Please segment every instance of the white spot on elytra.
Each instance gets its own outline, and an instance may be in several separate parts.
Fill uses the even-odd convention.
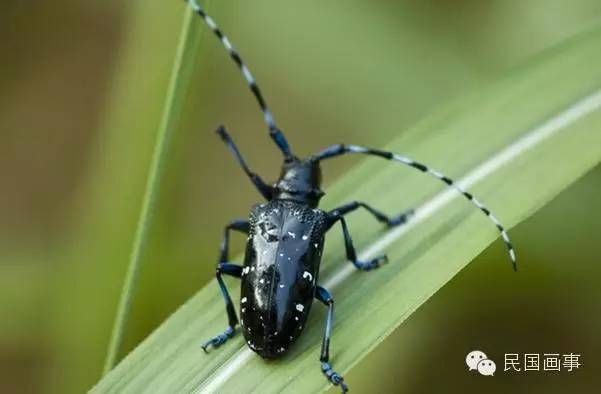
[[[297,316],[295,316],[295,320],[298,321],[299,319],[299,317]]]
[[[278,254],[281,256],[279,257],[284,257],[284,254],[282,253]]]
[[[292,232],[288,232],[289,237],[290,236],[294,239],[296,236],[296,234]]]
[[[315,243],[314,246],[317,250],[319,248],[319,244],[317,243]]]
[[[247,302],[247,297],[243,297],[241,300],[242,305],[243,304]]]
[[[259,281],[259,283],[263,284],[265,282],[264,278],[261,278]]]
[[[309,281],[312,281],[313,277],[312,277],[311,273],[307,272],[309,271],[304,271],[303,274],[303,278],[309,278]]]
[[[280,288],[284,288],[286,286],[284,284],[280,284],[279,286]]]
[[[304,241],[308,240],[309,236],[308,238],[308,235],[303,235],[302,238],[302,240],[306,240]]]
[[[296,306],[296,310],[300,311],[298,312],[303,312],[304,309],[304,305],[300,304],[297,304]]]

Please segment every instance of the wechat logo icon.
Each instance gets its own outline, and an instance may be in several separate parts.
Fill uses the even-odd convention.
[[[494,361],[490,360],[484,352],[477,350],[475,350],[468,353],[465,359],[465,361],[470,371],[478,371],[481,375],[486,376],[494,376],[494,372],[496,371],[496,365]]]

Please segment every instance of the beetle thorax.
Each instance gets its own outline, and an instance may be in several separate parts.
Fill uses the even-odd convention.
[[[313,207],[317,207],[320,199],[324,194],[320,187],[321,185],[321,170],[319,162],[311,160],[301,160],[297,158],[293,158],[285,161],[282,167],[281,173],[279,178],[275,185],[275,199],[292,200],[304,202]]]

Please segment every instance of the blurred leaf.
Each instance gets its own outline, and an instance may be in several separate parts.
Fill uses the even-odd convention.
[[[81,392],[100,376],[120,288],[126,271],[127,256],[131,245],[144,189],[148,165],[151,160],[157,126],[160,120],[183,17],[186,8],[184,2],[175,7],[159,2],[136,1],[118,3],[122,8],[124,32],[116,47],[118,51],[106,98],[106,111],[86,157],[85,174],[70,207],[70,222],[65,245],[58,253],[60,264],[52,266],[53,281],[50,296],[53,300],[52,319],[47,319],[56,357],[56,367],[48,374],[44,386],[47,391],[59,393]],[[131,349],[131,338],[126,335],[124,348]],[[200,41],[200,35],[196,33],[196,42]],[[200,25],[192,28],[198,33]],[[157,29],[158,24],[165,30]]]
[[[511,227],[528,217],[601,160],[601,133],[593,129],[601,126],[601,53],[601,28],[549,52],[526,67],[516,71],[494,85],[473,94],[432,116],[389,145],[386,149],[407,155],[444,171],[453,178],[460,179],[468,189],[486,203],[504,224]],[[388,252],[391,262],[379,270],[368,273],[355,272],[344,258],[341,238],[336,227],[331,232],[322,264],[321,283],[332,290],[337,305],[332,343],[332,363],[338,372],[346,372],[499,235],[496,229],[475,209],[462,198],[453,198],[437,182],[427,179],[421,174],[387,162],[370,160],[351,171],[333,186],[323,204],[327,209],[352,200],[368,201],[376,207],[395,214],[411,207],[418,207],[416,218],[403,230],[384,231],[373,219],[362,213],[349,216],[349,225],[357,245],[364,256]],[[200,342],[221,331],[226,325],[223,301],[215,283],[211,283],[185,304],[97,385],[92,392],[139,392],[151,389],[155,392],[316,392],[329,386],[321,373],[318,362],[320,341],[324,327],[325,310],[317,305],[303,335],[282,361],[266,362],[246,348],[241,335],[206,356],[200,347]],[[238,295],[238,281],[228,280],[234,298]],[[519,259],[520,239],[514,241]]]
[[[143,200],[141,205],[140,212],[123,287],[105,362],[104,370],[105,374],[116,364],[130,313],[133,298],[138,280],[142,254],[147,242],[147,235],[151,222],[151,217],[154,210],[168,150],[170,140],[176,126],[181,110],[185,88],[189,82],[193,63],[197,49],[196,40],[197,36],[196,31],[192,29],[192,22],[196,19],[192,7],[187,7],[182,25],[182,29],[161,119],[160,125],[157,132],[152,159],[150,163]]]

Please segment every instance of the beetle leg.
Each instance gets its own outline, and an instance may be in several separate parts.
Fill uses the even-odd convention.
[[[390,217],[370,206],[362,202],[355,201],[328,212],[328,228],[340,220],[343,232],[347,257],[357,268],[364,271],[368,271],[378,267],[383,263],[387,262],[387,257],[384,255],[367,262],[358,261],[352,239],[345,220],[343,216],[361,207],[365,208],[369,212],[379,221],[386,224],[389,227],[405,224],[411,215],[413,215],[414,210],[410,210],[394,217]]]
[[[235,157],[242,168],[246,174],[250,179],[257,189],[266,200],[271,200],[273,195],[273,188],[265,183],[260,176],[250,170],[240,152],[230,136],[226,130],[224,126],[220,126],[216,131],[232,153]]]
[[[352,212],[361,207],[366,209],[370,213],[380,222],[385,223],[388,227],[392,227],[406,223],[409,218],[413,215],[414,211],[413,209],[407,211],[395,216],[391,217],[365,203],[357,201],[355,201],[344,205],[329,212],[330,220],[332,225],[340,217]]]
[[[362,261],[358,260],[353,242],[345,220],[343,216],[338,216],[336,220],[340,222],[342,227],[345,244],[346,253],[347,259],[353,263],[357,269],[364,271],[369,271],[373,269],[378,268],[382,264],[387,262],[388,260],[386,255],[380,256],[373,259],[369,261]]]
[[[316,293],[316,298],[328,307],[328,311],[325,331],[323,339],[320,358],[322,371],[329,381],[335,385],[340,386],[343,393],[348,392],[348,387],[344,382],[343,377],[334,371],[329,363],[329,350],[332,326],[333,317],[334,301],[330,293],[324,288],[318,285]]]
[[[249,229],[249,223],[245,220],[234,220],[225,227],[223,240],[220,247],[219,263],[216,270],[216,277],[226,305],[226,310],[228,317],[228,328],[221,334],[211,339],[201,346],[206,353],[208,346],[218,347],[224,343],[235,334],[235,327],[238,321],[234,306],[224,281],[223,282],[222,275],[228,275],[239,278],[241,277],[242,267],[234,264],[228,263],[229,239],[229,235],[232,230],[244,233],[248,233]]]
[[[225,301],[228,318],[228,327],[224,332],[214,337],[207,341],[202,345],[202,348],[206,353],[209,346],[218,347],[224,343],[235,334],[235,326],[237,325],[238,321],[234,306],[226,286],[223,280],[222,275],[224,274],[240,278],[242,271],[242,267],[238,265],[223,262],[218,264],[216,272],[216,277],[222,294]]]
[[[220,247],[220,251],[219,262],[225,263],[229,260],[228,256],[229,246],[229,234],[231,230],[237,231],[243,233],[248,234],[249,230],[249,222],[246,220],[237,219],[232,221],[225,227],[224,231],[224,235]]]

